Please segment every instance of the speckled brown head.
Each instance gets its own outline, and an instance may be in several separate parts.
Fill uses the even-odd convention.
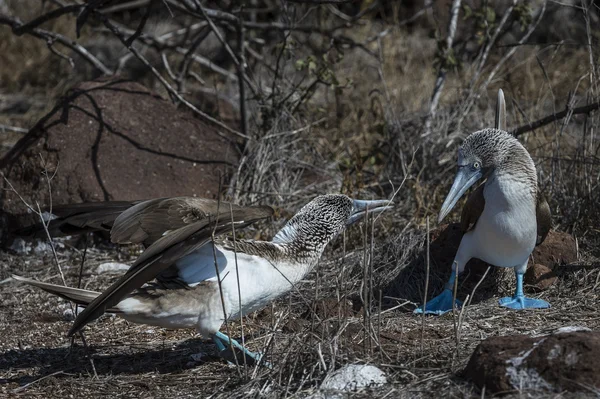
[[[441,222],[468,188],[481,179],[486,178],[494,172],[498,175],[509,174],[516,180],[524,180],[531,186],[534,193],[537,188],[537,183],[535,166],[528,152],[515,137],[502,130],[489,128],[478,131],[468,136],[459,148],[458,153],[458,171],[451,189],[440,211],[438,221]]]
[[[293,217],[287,223],[273,239],[273,243],[288,243],[308,251],[314,251],[320,253],[328,243],[348,226],[360,220],[368,213],[372,214],[381,212],[392,206],[391,201],[383,200],[364,201],[352,199],[344,195],[338,194],[331,194],[318,196],[306,205]]]

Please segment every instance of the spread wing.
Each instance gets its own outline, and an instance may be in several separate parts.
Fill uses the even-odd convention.
[[[173,263],[200,248],[211,241],[213,234],[217,236],[231,230],[233,225],[237,229],[242,228],[262,219],[270,217],[273,213],[273,209],[265,206],[259,207],[243,207],[231,205],[231,211],[225,212],[225,206],[217,206],[217,202],[213,200],[212,208],[215,212],[192,221],[180,216],[174,218],[172,224],[166,223],[160,224],[161,228],[156,230],[150,230],[139,227],[145,217],[139,217],[149,210],[150,205],[137,208],[139,213],[129,212],[132,208],[118,217],[113,230],[120,226],[123,232],[131,232],[131,235],[124,234],[121,238],[129,237],[130,242],[145,242],[148,238],[156,235],[158,231],[162,229],[165,233],[153,241],[124,275],[90,303],[83,312],[79,314],[69,332],[70,336],[81,329],[84,325],[100,316],[108,309],[116,305],[126,296],[134,290],[157,277],[160,273],[168,269]],[[183,225],[173,230],[173,225]],[[161,200],[152,200],[148,202]]]
[[[82,234],[95,231],[110,231],[116,218],[125,210],[140,202],[140,201],[111,201],[107,202],[98,202],[71,204],[54,206],[51,213],[56,217],[48,222],[48,228],[49,232],[52,237],[57,237]],[[19,236],[27,236],[35,238],[46,238],[44,226],[40,223],[36,223],[16,230],[13,233]]]
[[[223,222],[233,220],[240,221],[249,215],[250,210],[267,209],[262,207],[244,207],[227,202],[191,197],[175,197],[173,198],[163,198],[145,201],[139,203],[131,207],[118,216],[111,231],[111,241],[118,244],[142,243],[148,247],[169,232],[174,232],[183,227],[205,220],[209,222],[219,220]]]
[[[461,217],[461,229],[466,232],[474,228],[485,206],[485,199],[483,194],[484,184],[481,184],[476,190],[472,192],[462,210]],[[538,190],[536,201],[537,238],[536,245],[540,245],[545,239],[548,234],[551,227],[551,215],[549,206],[543,194]]]

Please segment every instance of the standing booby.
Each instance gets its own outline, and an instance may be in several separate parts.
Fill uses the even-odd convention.
[[[352,199],[344,195],[321,195],[306,205],[269,241],[241,240],[218,237],[234,227],[238,229],[273,215],[271,207],[243,207],[223,202],[187,197],[151,200],[138,203],[108,221],[112,224],[111,240],[116,243],[144,243],[147,248],[122,277],[102,293],[40,282],[17,276],[13,278],[85,306],[85,310],[78,315],[68,333],[70,337],[105,312],[114,313],[132,322],[171,328],[195,328],[205,337],[211,337],[222,356],[229,342],[255,360],[260,357],[219,331],[225,320],[237,319],[268,304],[293,288],[317,263],[326,245],[348,226],[360,220],[367,213],[376,214],[390,207],[392,202],[385,200],[364,201]],[[87,212],[93,218],[94,212]]]
[[[531,156],[515,137],[506,132],[506,114],[503,92],[499,90],[496,114],[496,128],[486,129],[473,133],[466,138],[458,150],[458,171],[450,191],[441,208],[438,223],[444,219],[467,189],[481,179],[487,179],[467,200],[461,216],[461,226],[465,231],[452,266],[452,274],[442,293],[426,303],[426,309],[418,308],[415,313],[443,314],[453,308],[453,289],[457,272],[461,274],[470,258],[477,258],[495,266],[514,268],[516,276],[516,290],[514,296],[500,299],[500,305],[511,309],[547,308],[551,305],[543,300],[524,297],[523,289],[523,276],[526,270],[529,257],[535,246],[543,242],[551,226],[549,206],[538,188],[536,169]],[[457,300],[458,307],[461,302]]]

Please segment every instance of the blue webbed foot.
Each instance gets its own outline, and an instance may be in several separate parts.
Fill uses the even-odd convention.
[[[445,289],[442,293],[426,303],[426,308],[424,311],[422,307],[415,309],[414,313],[419,314],[425,313],[426,314],[430,314],[441,315],[450,311],[453,310],[453,292],[449,289]],[[457,299],[456,302],[456,308],[460,308],[463,302]]]
[[[231,344],[234,348],[244,353],[233,353],[232,353],[229,346],[230,338],[226,335],[218,331],[213,337],[213,340],[217,347],[219,355],[230,364],[235,364],[235,357],[238,361],[238,364],[243,365],[244,363],[244,354],[246,357],[246,364],[251,365],[259,363],[262,357],[261,353],[250,351],[234,339],[231,339]],[[263,361],[262,364],[270,368],[272,366],[267,362]]]
[[[543,300],[525,297],[524,295],[518,295],[511,297],[505,297],[500,299],[499,302],[500,306],[501,306],[513,309],[521,309],[534,308],[541,309],[550,308],[551,306],[549,303]]]

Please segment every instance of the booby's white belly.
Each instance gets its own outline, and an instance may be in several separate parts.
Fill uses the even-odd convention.
[[[222,302],[214,262],[215,256],[211,244],[204,246],[191,254],[177,261],[178,277],[191,287],[184,289],[156,291],[154,299],[143,298],[135,295],[120,302],[118,306],[123,312],[121,316],[133,322],[160,326],[170,328],[196,328],[203,336],[209,336],[219,330],[224,321],[224,303],[227,319],[237,319],[244,315],[264,307],[280,296],[292,290],[294,285],[299,282],[312,267],[310,263],[279,262],[275,264],[259,256],[237,253],[237,260],[239,275],[239,290],[236,268],[235,252],[216,246],[216,255],[223,296]]]
[[[210,334],[218,330],[224,321],[223,302],[228,319],[237,319],[244,315],[264,307],[277,298],[293,289],[293,285],[299,282],[311,268],[312,264],[302,264],[290,262],[281,262],[273,263],[263,257],[241,253],[237,253],[237,270],[235,252],[216,246],[217,262],[219,266],[219,275],[223,297],[222,302],[215,269],[212,245],[206,245],[177,262],[180,277],[192,287],[202,281],[212,282],[211,287],[212,300],[209,306],[200,306],[197,310],[197,328],[203,335]],[[238,271],[239,273],[239,289],[238,286]]]
[[[523,265],[533,250],[537,237],[537,223],[535,209],[536,204],[529,187],[522,183],[500,178],[491,178],[484,189],[485,207],[472,233],[472,240],[474,256],[496,266],[503,267],[514,267]]]
[[[274,263],[259,256],[237,253],[238,268],[236,272],[236,266],[234,252],[228,250],[220,249],[227,260],[227,265],[220,275],[224,299],[228,312],[228,318],[235,319],[266,306],[279,297],[292,290],[294,285],[300,281],[310,269],[310,265],[291,262],[282,262]],[[214,278],[208,281],[218,281]],[[239,273],[239,289],[238,284],[238,271]],[[240,297],[242,306],[240,310]]]

